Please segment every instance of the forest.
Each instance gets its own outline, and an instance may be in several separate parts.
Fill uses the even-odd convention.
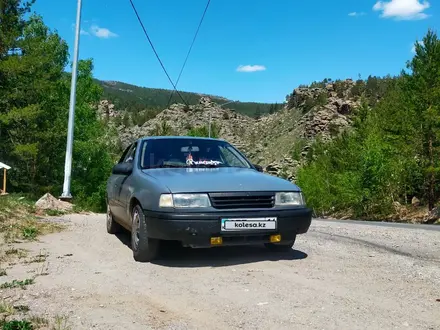
[[[397,206],[410,204],[414,197],[431,211],[439,204],[440,142],[440,41],[434,31],[429,30],[421,42],[415,43],[415,54],[398,76],[376,85],[372,91],[379,89],[380,98],[376,98],[378,93],[369,91],[368,85],[360,81],[357,85],[362,104],[355,114],[353,128],[327,143],[318,140],[314,142],[308,157],[307,165],[302,167],[298,174],[298,182],[305,192],[309,205],[312,206],[317,216],[333,214],[343,214],[357,218],[380,219],[396,211]]]

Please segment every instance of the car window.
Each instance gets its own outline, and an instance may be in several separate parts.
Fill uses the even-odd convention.
[[[141,163],[141,168],[144,168],[146,166],[145,161],[145,156],[147,151],[146,148],[147,150],[148,141],[144,141],[141,148],[141,155],[140,159]]]
[[[124,151],[120,159],[119,159],[118,163],[120,163],[124,162],[125,159],[127,155],[131,149],[133,145],[129,145]]]
[[[249,168],[250,166],[246,159],[236,152],[230,144],[224,141],[204,139],[178,138],[163,138],[159,139],[153,139],[149,141],[142,153],[141,168],[169,167],[242,167]]]
[[[133,162],[136,150],[137,143],[134,143],[130,150],[129,151],[124,159],[124,162],[129,163]]]
[[[233,167],[243,167],[243,163],[246,161],[230,146],[226,145],[224,146],[220,146],[220,151],[222,155],[228,164]]]

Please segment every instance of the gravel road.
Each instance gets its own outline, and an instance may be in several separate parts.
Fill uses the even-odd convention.
[[[298,237],[294,250],[285,254],[275,254],[259,246],[209,249],[199,250],[178,248],[168,253],[165,259],[154,263],[138,263],[133,260],[128,233],[116,236],[105,233],[105,215],[70,215],[59,219],[69,224],[69,230],[41,237],[39,242],[16,244],[21,248],[30,249],[34,254],[47,253],[46,265],[18,263],[8,270],[8,275],[0,278],[0,282],[26,278],[33,271],[49,274],[38,278],[26,289],[3,289],[0,294],[5,299],[12,296],[22,304],[28,305],[32,313],[39,315],[68,315],[72,329],[132,330],[145,329],[368,329],[440,329],[440,232],[436,231],[314,220],[308,233]]]

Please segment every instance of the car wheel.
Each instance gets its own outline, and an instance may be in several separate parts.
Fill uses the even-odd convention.
[[[272,251],[279,252],[287,252],[291,250],[295,242],[296,238],[296,235],[293,240],[283,243],[265,243],[265,247]]]
[[[108,204],[107,205],[107,209],[106,222],[107,232],[111,234],[115,234],[121,231],[121,225],[115,221],[115,220]]]
[[[139,205],[135,205],[132,211],[131,241],[133,256],[136,261],[144,262],[148,262],[153,260],[157,258],[159,254],[160,240],[149,238],[144,213]]]

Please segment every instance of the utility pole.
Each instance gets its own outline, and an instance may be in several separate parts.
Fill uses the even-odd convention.
[[[212,108],[210,108],[209,113],[209,139],[211,136],[211,114]],[[239,102],[238,100],[236,101],[232,101],[219,105],[219,107],[221,107],[228,104]]]
[[[65,161],[64,179],[63,192],[60,199],[67,200],[71,200],[72,198],[70,190],[71,182],[72,156],[74,129],[75,108],[76,100],[76,92],[77,72],[78,56],[79,50],[80,28],[81,18],[82,0],[77,0],[77,7],[76,26],[75,35],[74,54],[72,70],[71,89],[70,100],[69,113],[68,126],[67,141]]]

